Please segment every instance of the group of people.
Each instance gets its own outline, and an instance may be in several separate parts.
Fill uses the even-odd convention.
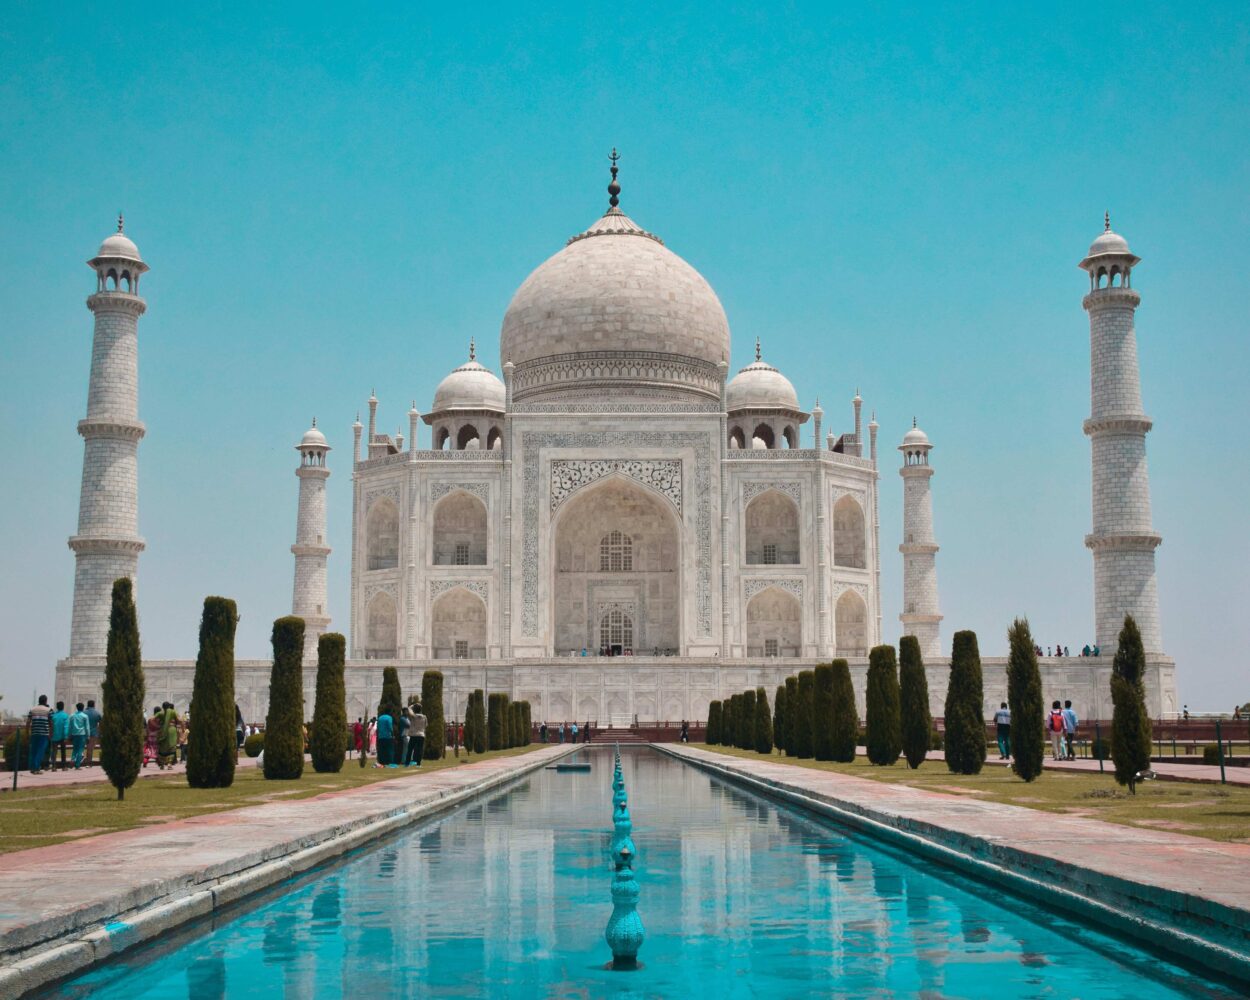
[[[592,730],[589,719],[580,730],[575,721],[571,724],[562,722],[555,726],[551,726],[546,721],[539,726],[539,736],[542,743],[553,742],[561,744],[566,743],[566,730],[570,736],[569,742],[577,744],[579,731],[582,735],[582,742],[587,743],[591,742]]]
[[[366,721],[361,716],[352,726],[352,744],[357,755],[364,752],[375,757],[375,768],[420,767],[424,754],[428,722],[419,703],[414,702],[402,710],[397,723],[391,714],[381,714]]]
[[[189,736],[189,712],[187,720],[179,716],[172,702],[166,701],[154,708],[146,723],[146,735],[143,759],[143,767],[154,761],[162,770],[178,762],[180,754],[185,761],[185,750]]]
[[[63,701],[56,702],[55,709],[49,707],[47,695],[40,695],[28,716],[28,731],[29,737],[28,762],[31,773],[38,774],[42,772],[46,760],[49,769],[56,769],[59,763],[60,769],[79,768],[93,765],[95,748],[98,744],[101,715],[93,700],[76,704],[72,713],[67,711]],[[65,759],[68,750],[71,759]]]
[[[1045,656],[1062,658],[1070,656],[1069,647],[1064,645],[1047,646],[1044,651],[1040,645],[1035,644],[1035,654],[1039,657]],[[1082,657],[1098,657],[1102,654],[1100,647],[1096,644],[1086,644],[1078,654]]]
[[[1075,759],[1074,743],[1078,728],[1079,720],[1070,700],[1066,700],[1062,704],[1056,699],[1045,719],[1045,728],[1050,739],[1053,759],[1057,761]],[[1012,760],[1011,731],[1011,713],[1007,702],[1002,702],[994,717],[999,754],[999,760]]]

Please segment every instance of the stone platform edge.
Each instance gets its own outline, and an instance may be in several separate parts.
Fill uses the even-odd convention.
[[[405,806],[380,808],[355,820],[293,835],[285,844],[241,855],[231,872],[223,876],[214,871],[220,864],[189,871],[184,878],[172,879],[165,894],[141,906],[134,906],[132,893],[122,892],[102,907],[93,907],[89,919],[74,921],[78,914],[62,915],[25,926],[22,938],[34,942],[13,948],[11,939],[0,945],[0,1000],[14,1000],[42,987],[74,975],[190,921],[199,919],[399,830],[417,820],[426,819],[550,765],[581,747],[570,745],[555,753],[543,753],[543,747],[512,759],[523,763],[515,769],[493,772],[474,783],[455,790],[421,798]]]
[[[1068,912],[1237,981],[1242,986],[1250,981],[1250,909],[1236,909],[1214,900],[1082,866],[1029,849],[981,837],[828,794],[751,773],[748,760],[675,745],[656,745],[656,749],[764,796],[771,797],[877,837],[885,845],[921,857]],[[1003,805],[1003,809],[1024,809]]]

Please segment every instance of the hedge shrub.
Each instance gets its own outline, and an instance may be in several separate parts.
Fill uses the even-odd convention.
[[[791,714],[794,721],[794,755],[801,759],[809,759],[813,757],[813,723],[815,674],[813,670],[802,670],[797,676],[797,707]]]
[[[258,757],[264,748],[265,742],[265,733],[255,733],[245,738],[243,750],[249,758],[254,758]]]
[[[423,758],[429,760],[437,760],[445,756],[446,742],[446,723],[443,694],[444,686],[444,678],[442,672],[435,670],[426,670],[422,676],[420,705],[427,720],[426,738]]]
[[[773,707],[773,728],[774,744],[778,750],[784,750],[785,743],[786,687],[784,683],[777,685]]]
[[[755,715],[754,726],[754,749],[761,754],[771,754],[773,747],[773,732],[772,717],[765,688],[761,686],[757,688],[754,694]]]
[[[812,717],[812,743],[813,759],[820,761],[833,761],[833,723],[834,701],[834,681],[832,664],[817,664],[814,669]]]
[[[310,735],[313,770],[319,773],[338,773],[345,764],[349,735],[347,715],[344,672],[345,654],[345,637],[338,633],[324,633],[318,639],[318,663],[313,721]]]
[[[1027,619],[1016,619],[1008,630],[1009,656],[1007,670],[1008,702],[1012,723],[1010,734],[1013,771],[1026,782],[1031,782],[1042,774],[1046,740],[1043,724],[1045,713],[1036,648]]]
[[[236,603],[228,598],[211,596],[204,599],[190,710],[193,723],[188,738],[186,777],[191,788],[229,788],[233,781],[236,759],[234,679],[234,644],[238,616]]]
[[[969,630],[955,632],[953,640],[950,680],[945,703],[944,721],[945,737],[945,761],[951,773],[974,775],[981,771],[987,754],[987,741],[985,721],[982,670],[976,633]]]
[[[796,756],[799,730],[799,700],[798,677],[797,674],[787,677],[785,682],[786,692],[786,740],[784,748],[786,756]]]
[[[878,645],[870,651],[866,696],[867,723],[866,730],[866,742],[867,756],[872,764],[880,766],[892,766],[901,754],[900,692],[897,671],[895,648],[891,645]]]
[[[856,758],[859,741],[859,720],[855,693],[848,661],[842,658],[832,660],[833,687],[832,760],[852,764]]]
[[[1126,616],[1113,662],[1111,685],[1113,716],[1111,741],[1116,780],[1135,794],[1136,774],[1150,769],[1152,736],[1151,722],[1146,708],[1144,689],[1145,654],[1139,629],[1132,616]]]
[[[142,666],[137,615],[133,599],[133,587],[130,578],[120,578],[113,583],[105,669],[102,688],[102,717],[99,730],[102,768],[117,791],[118,800],[123,800],[125,789],[133,785],[141,769],[146,735],[146,718],[144,709],[145,683]]]
[[[714,699],[709,706],[707,725],[705,740],[708,745],[716,745],[720,743],[722,717],[722,702]]]
[[[932,724],[925,668],[918,638],[908,635],[900,638],[899,653],[901,736],[903,753],[910,768],[916,769],[924,762],[930,748]]]
[[[274,621],[271,638],[273,653],[268,710],[265,726],[265,751],[263,765],[264,778],[271,780],[293,780],[302,776],[304,761],[304,740],[303,735],[304,707],[302,687],[302,655],[305,627],[304,619],[296,616],[287,616]]]

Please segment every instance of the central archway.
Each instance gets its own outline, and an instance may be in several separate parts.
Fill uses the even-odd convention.
[[[553,646],[556,654],[608,651],[619,653],[678,653],[681,644],[680,521],[669,502],[629,479],[613,475],[581,490],[564,504],[553,527]]]

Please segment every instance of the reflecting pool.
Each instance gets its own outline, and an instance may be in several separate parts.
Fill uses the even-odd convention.
[[[384,998],[410,996],[551,998],[561,997],[784,998],[812,996],[1054,998],[1234,997],[1237,993],[1125,943],[985,885],[906,859],[797,811],[756,797],[648,748],[623,750],[646,935],[638,972],[610,972],[603,931],[610,913],[611,753],[606,746],[591,751],[591,773],[538,772],[510,788],[394,837],[224,916],[177,932],[59,987],[51,996],[209,1000],[229,996]]]

